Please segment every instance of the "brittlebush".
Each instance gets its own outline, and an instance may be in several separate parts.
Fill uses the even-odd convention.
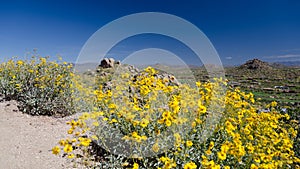
[[[125,73],[112,79],[110,88],[99,86],[94,91],[94,110],[79,117],[79,119],[68,122],[70,138],[60,140],[58,145],[53,148],[53,154],[63,154],[74,162],[87,167],[96,168],[148,168],[169,169],[174,168],[183,169],[210,168],[214,169],[221,168],[227,169],[232,168],[273,168],[297,168],[300,160],[295,155],[293,148],[293,141],[297,134],[297,123],[290,119],[289,115],[278,112],[276,102],[272,102],[267,106],[271,112],[262,112],[256,106],[254,97],[252,93],[245,93],[237,89],[228,88],[224,93],[225,81],[221,79],[215,79],[210,82],[203,83],[197,82],[195,88],[185,85],[173,85],[168,78],[158,78],[156,70],[149,67],[142,72],[135,76]],[[95,144],[102,147],[97,150]],[[215,116],[220,117],[213,120]]]
[[[0,64],[0,92],[8,99],[14,99],[18,101],[20,109],[24,112],[33,115],[57,115],[64,116],[72,114],[78,111],[79,105],[78,94],[84,92],[78,92],[84,87],[77,81],[78,77],[73,72],[72,64],[64,62],[49,61],[49,57],[34,57],[29,60],[16,60],[12,59],[6,62]]]

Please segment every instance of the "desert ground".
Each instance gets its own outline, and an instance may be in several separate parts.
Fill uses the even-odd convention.
[[[3,169],[60,169],[67,168],[68,164],[66,160],[53,155],[51,150],[54,145],[56,145],[59,139],[66,137],[66,132],[68,127],[65,123],[73,117],[59,118],[43,116],[31,116],[18,111],[17,104],[15,101],[5,101],[0,98],[0,131],[1,135],[0,144],[0,168]]]

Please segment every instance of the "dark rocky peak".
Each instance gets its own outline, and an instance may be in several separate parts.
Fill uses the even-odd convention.
[[[271,69],[272,67],[266,62],[262,61],[258,59],[251,59],[253,60],[249,60],[244,64],[240,66],[240,68],[253,69],[251,70],[262,69]]]

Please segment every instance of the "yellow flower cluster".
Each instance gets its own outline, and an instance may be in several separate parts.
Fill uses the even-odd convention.
[[[91,145],[92,140],[98,140],[97,136],[93,135],[89,138],[90,137],[86,137],[87,132],[90,131],[90,128],[86,123],[88,119],[94,119],[94,122],[98,122],[95,119],[103,114],[102,112],[95,112],[90,114],[88,113],[84,113],[80,116],[78,120],[72,120],[67,122],[67,123],[70,127],[70,128],[67,132],[68,134],[72,136],[72,138],[63,139],[59,141],[59,146],[57,146],[53,147],[52,152],[53,154],[58,155],[63,149],[64,153],[65,154],[66,154],[68,158],[74,158],[75,156],[74,150],[79,148],[83,151],[81,152],[77,152],[77,154],[83,153],[80,155],[87,155],[89,149],[90,143]],[[95,125],[93,126],[97,126],[99,125]],[[75,147],[77,148],[72,148]]]
[[[188,162],[190,163],[187,163],[184,165],[184,169],[196,169],[197,167],[197,165],[193,162]]]
[[[164,165],[162,168],[158,167],[158,169],[168,169],[175,168],[177,165],[175,161],[173,160],[175,159],[171,159],[167,157],[162,157],[159,159],[161,163],[162,162]]]
[[[227,84],[221,79],[215,79],[211,82],[201,83],[197,81],[195,89],[187,85],[172,85],[168,79],[156,77],[157,71],[149,67],[142,72],[134,76],[125,73],[111,81],[111,88],[106,88],[101,85],[93,92],[95,96],[95,111],[83,114],[78,121],[70,122],[71,127],[68,133],[74,135],[75,140],[64,140],[68,143],[80,150],[89,145],[92,139],[88,140],[82,136],[88,131],[92,132],[99,143],[106,144],[100,141],[112,133],[102,126],[114,128],[122,132],[124,140],[133,147],[142,148],[132,164],[133,168],[146,168],[155,166],[162,169],[177,168],[193,169],[198,168],[263,168],[287,168],[291,166],[296,167],[300,161],[293,149],[293,140],[297,134],[296,123],[286,123],[289,119],[288,114],[280,114],[276,109],[277,104],[274,102],[269,105],[271,112],[259,112],[260,107],[255,106],[255,100],[252,93],[245,93],[237,89],[228,89],[225,94],[225,98],[219,97],[222,89]],[[201,142],[202,134],[211,115],[211,112],[218,112],[213,105],[222,105],[223,111],[218,113],[223,116],[206,141]],[[144,149],[143,145],[152,138],[164,138],[162,139],[155,139],[150,147],[154,154],[164,151],[155,158],[141,157]],[[58,147],[53,147],[53,153],[57,155],[61,151]],[[174,146],[168,149],[163,148],[164,143]],[[63,146],[63,151],[71,156],[70,152],[64,150],[66,145]],[[87,124],[88,119],[93,121]],[[182,128],[191,130],[178,130]],[[105,159],[101,163],[106,164]],[[117,157],[112,156],[117,161]]]
[[[74,99],[73,94],[77,91],[77,86],[74,86],[75,76],[72,69],[72,64],[64,63],[59,63],[55,61],[49,61],[49,57],[42,57],[36,58],[34,57],[30,60],[14,60],[12,59],[6,62],[0,64],[0,92],[11,99],[16,99],[20,104],[20,108],[25,112],[34,115],[52,115],[56,114],[64,116],[75,112]]]
[[[271,109],[271,112],[258,112],[257,108],[256,108],[250,104],[254,102],[253,95],[242,92],[238,89],[234,89],[236,90],[227,92],[226,106],[228,107],[226,113],[223,118],[224,123],[220,123],[220,131],[223,138],[219,147],[215,149],[218,158],[214,161],[208,161],[206,156],[202,156],[202,164],[208,168],[215,166],[243,166],[243,168],[285,168],[295,163],[299,163],[299,158],[294,156],[295,153],[293,149],[293,139],[297,136],[296,124],[292,123],[288,125],[285,124],[284,120],[289,120],[289,115],[277,113],[277,109]],[[278,103],[272,102],[269,107],[275,107]],[[210,145],[206,152],[212,150]],[[209,152],[207,155],[211,155]]]

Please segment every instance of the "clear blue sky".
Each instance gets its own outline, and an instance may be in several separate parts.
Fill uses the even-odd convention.
[[[59,53],[66,61],[74,62],[84,44],[93,33],[106,24],[113,20],[126,15],[139,12],[161,12],[173,14],[183,18],[194,24],[205,33],[215,47],[221,58],[224,64],[237,64],[242,63],[251,58],[259,58],[266,61],[300,61],[300,1],[260,1],[256,0],[252,1],[235,1],[229,0],[225,1],[201,0],[188,1],[164,0],[138,0],[82,1],[73,0],[69,1],[0,1],[0,61],[6,60],[13,56],[18,56],[23,57],[37,47],[39,55],[50,55],[55,57]],[[115,51],[116,56],[129,49],[157,46],[159,36],[146,36],[127,39],[127,43],[123,42],[121,46],[125,46],[126,50],[116,46]],[[175,43],[170,40],[166,40],[171,48]]]

